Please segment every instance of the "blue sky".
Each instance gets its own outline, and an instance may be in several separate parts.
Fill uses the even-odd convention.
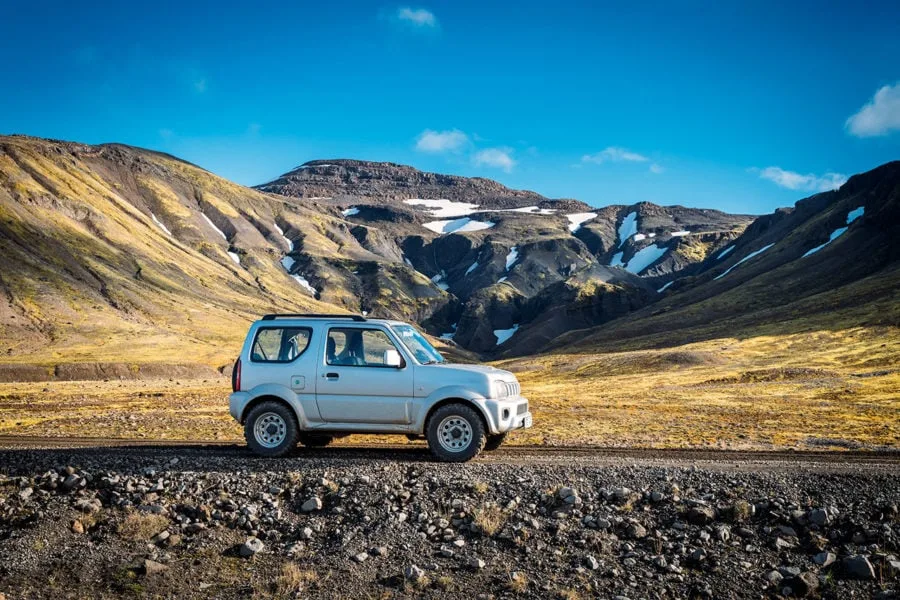
[[[784,2],[508,3],[454,1],[422,3],[326,2],[255,3],[238,7],[223,3],[41,3],[7,0],[1,4],[0,131],[95,143],[115,141],[169,152],[243,184],[260,184],[310,159],[343,157],[400,162],[428,170],[494,178],[512,187],[532,189],[551,197],[575,197],[597,206],[641,201],[718,208],[734,212],[763,213],[842,182],[843,177],[900,157],[900,9],[895,2]]]

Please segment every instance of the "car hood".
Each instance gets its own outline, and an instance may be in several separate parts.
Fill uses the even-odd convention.
[[[458,364],[450,363],[436,363],[438,364],[426,365],[429,368],[451,370],[463,372],[476,373],[492,376],[491,378],[496,380],[508,378],[515,379],[515,377],[511,372],[486,365]]]

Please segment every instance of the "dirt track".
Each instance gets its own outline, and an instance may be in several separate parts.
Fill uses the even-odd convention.
[[[631,464],[644,466],[661,465],[683,466],[692,464],[714,470],[810,470],[820,472],[900,472],[900,451],[740,451],[728,450],[574,447],[507,446],[492,452],[484,452],[472,464],[563,465],[596,466]],[[201,461],[205,458],[221,459],[258,460],[244,445],[227,442],[94,438],[62,438],[0,435],[0,452],[17,449],[52,450],[56,455],[70,448],[76,456],[93,454],[92,448],[108,456],[110,447],[118,450],[114,453],[123,457],[158,457],[175,455]],[[362,463],[370,461],[429,462],[433,460],[424,443],[405,444],[339,445],[324,449],[299,448],[283,460],[266,460],[273,466],[282,466],[297,460],[309,459],[319,462],[331,459],[338,463]]]

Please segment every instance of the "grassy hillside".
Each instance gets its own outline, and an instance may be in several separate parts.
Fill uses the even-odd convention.
[[[0,362],[54,365],[61,362],[198,363],[217,366],[230,362],[251,317],[269,311],[336,310],[318,301],[290,278],[279,262],[288,245],[275,230],[276,220],[290,236],[292,228],[304,228],[308,245],[327,249],[335,244],[319,233],[318,223],[325,219],[306,207],[230,183],[199,168],[165,155],[119,146],[83,146],[22,137],[0,137],[0,248],[5,266],[0,272],[3,300],[0,304]]]

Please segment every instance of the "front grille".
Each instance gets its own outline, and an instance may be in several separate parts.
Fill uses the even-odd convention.
[[[517,415],[521,415],[527,413],[528,411],[528,404],[529,403],[525,402],[517,405]]]

